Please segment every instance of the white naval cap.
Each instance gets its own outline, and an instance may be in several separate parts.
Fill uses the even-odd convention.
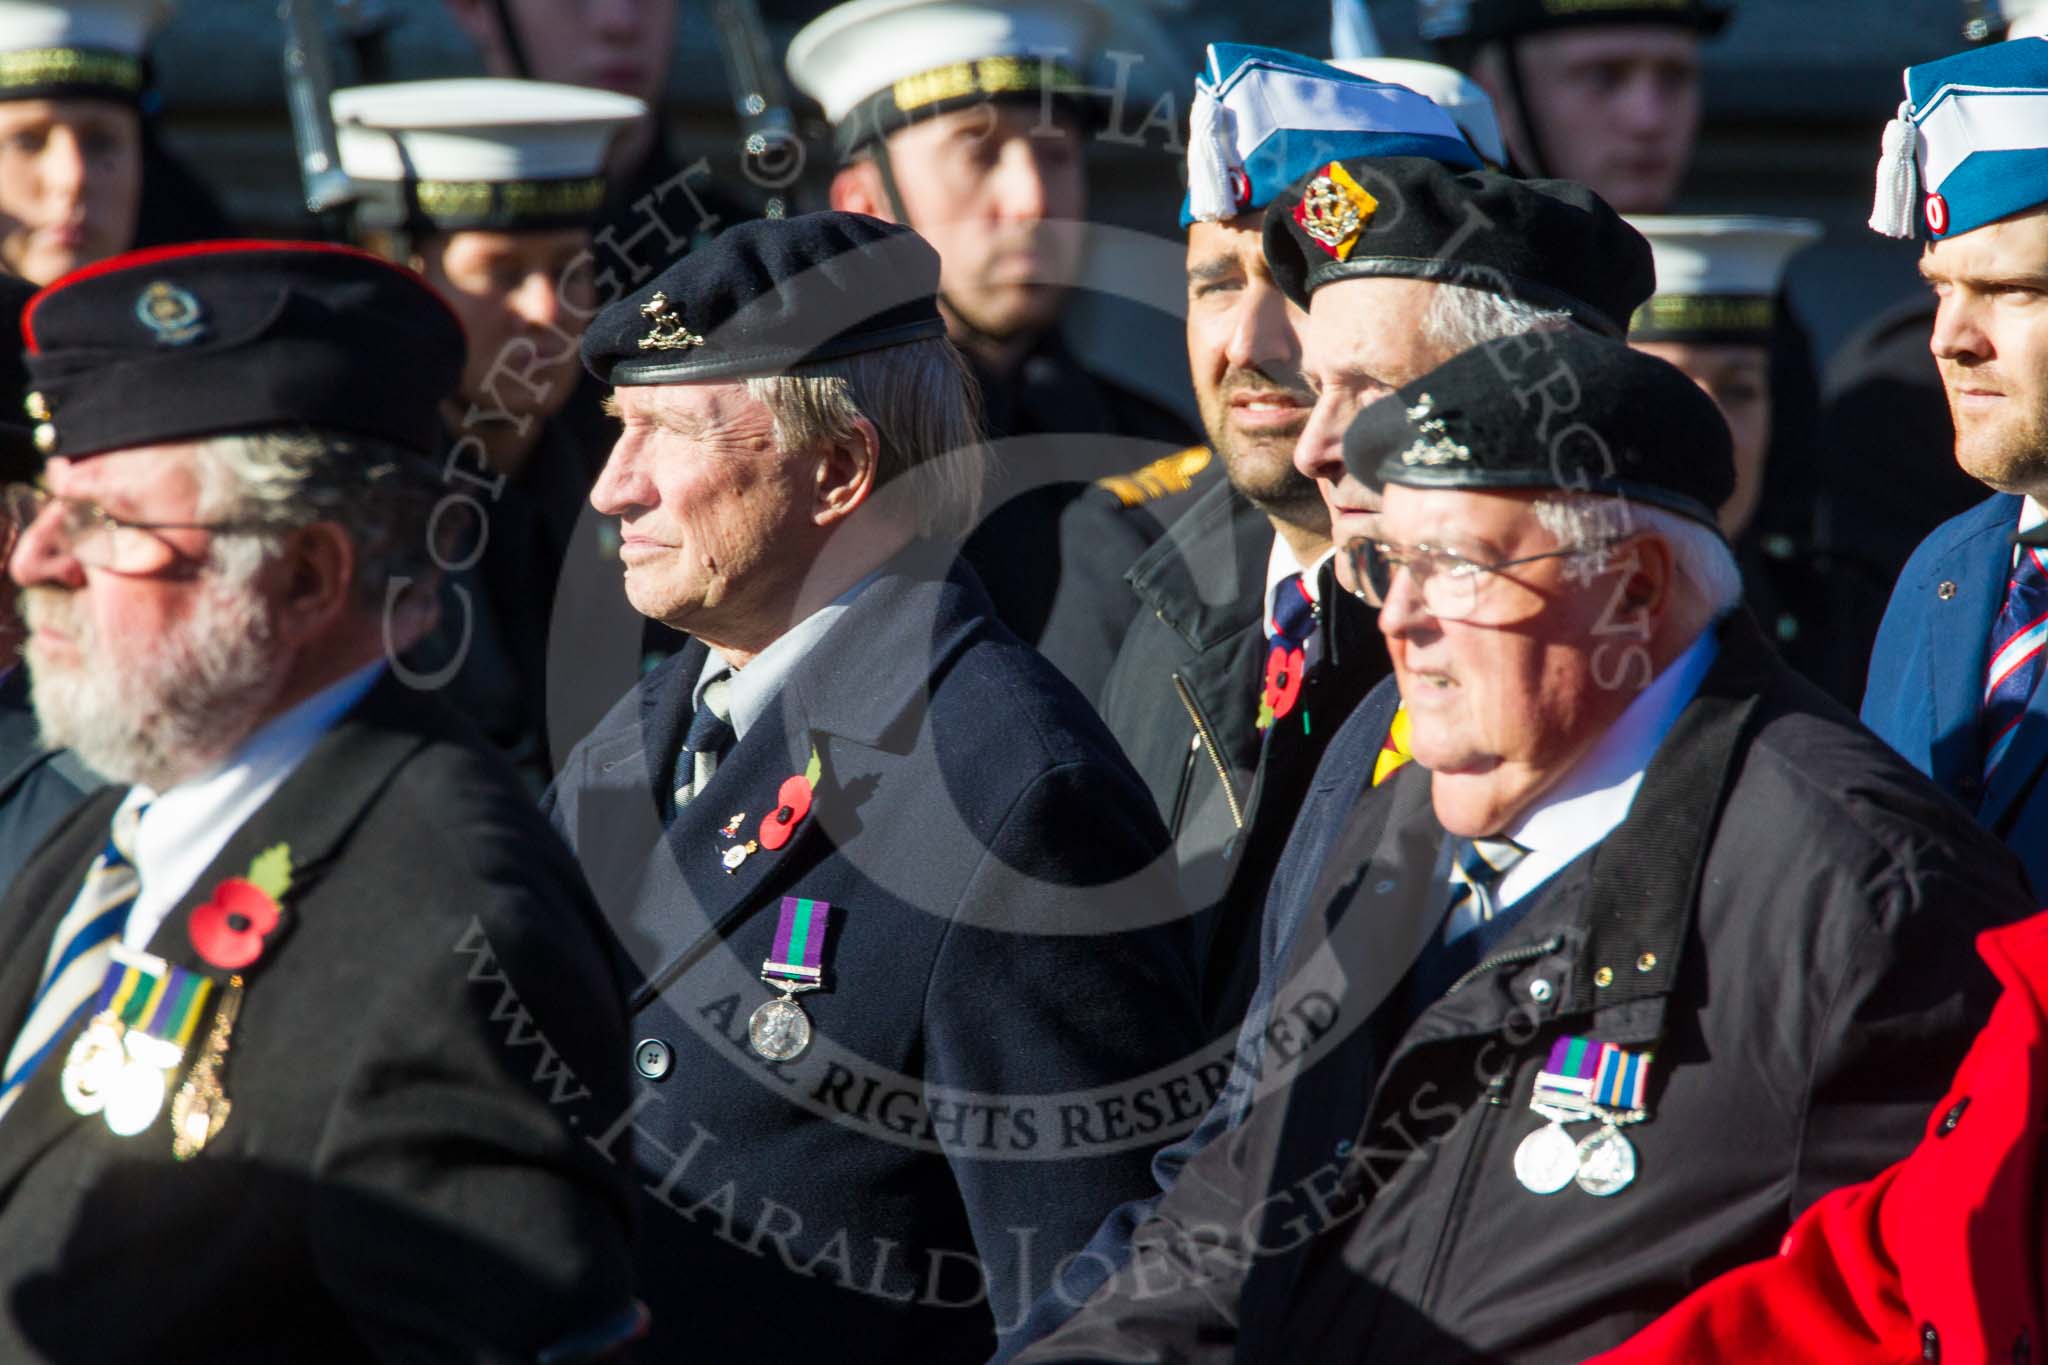
[[[585,223],[604,200],[604,160],[615,134],[646,114],[648,106],[633,97],[581,86],[508,79],[445,79],[356,87],[335,91],[331,100],[343,170],[357,183],[397,190],[390,207],[443,232],[465,228],[536,229]]]
[[[817,101],[838,132],[842,151],[925,116],[1003,96],[1040,96],[1047,87],[1078,90],[1110,17],[1097,0],[848,0],[811,21],[792,39],[787,56],[787,70],[797,87]]]
[[[1507,155],[1493,102],[1483,88],[1463,73],[1451,67],[1432,62],[1404,58],[1376,57],[1332,60],[1331,66],[1374,80],[1401,85],[1424,96],[1446,111],[1483,159],[1497,167],[1506,165]]]
[[[0,0],[0,98],[34,98],[86,94],[133,100],[139,97],[143,85],[142,56],[151,37],[171,12],[169,0]]]
[[[1628,335],[1635,340],[1690,340],[1706,342],[1757,343],[1768,337],[1775,323],[1775,304],[1790,258],[1822,236],[1822,226],[1814,220],[1750,216],[1678,216],[1630,215],[1626,220],[1650,242],[1656,271],[1656,293],[1635,312]]]

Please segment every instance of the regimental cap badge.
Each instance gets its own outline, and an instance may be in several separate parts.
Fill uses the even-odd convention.
[[[204,308],[189,291],[166,281],[158,281],[148,286],[137,299],[136,316],[154,335],[159,345],[182,346],[198,339],[204,334]]]
[[[1378,201],[1353,178],[1340,162],[1332,161],[1309,181],[1305,193],[1293,212],[1294,219],[1308,235],[1336,260],[1345,261],[1377,211]]]
[[[679,307],[673,306],[663,292],[657,291],[639,311],[652,322],[651,330],[638,341],[641,350],[676,350],[702,346],[705,338],[688,331]]]
[[[1407,467],[1436,466],[1471,461],[1470,448],[1450,438],[1447,423],[1443,418],[1434,416],[1434,401],[1431,395],[1423,393],[1415,405],[1405,409],[1405,415],[1418,433],[1417,439],[1401,454],[1402,463]]]

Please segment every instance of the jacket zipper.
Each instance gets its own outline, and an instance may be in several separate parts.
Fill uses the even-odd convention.
[[[1179,779],[1171,810],[1170,833],[1178,840],[1186,814],[1186,809],[1193,785],[1193,777],[1199,764],[1202,747],[1199,735],[1191,736],[1189,747],[1184,757],[1183,770]]]
[[[1460,1214],[1460,1203],[1470,1179],[1489,1115],[1495,1110],[1506,1106],[1507,1076],[1495,1073],[1488,1081],[1460,1166],[1459,1175],[1451,1196],[1420,1294],[1420,1307],[1427,1310],[1435,1306],[1448,1246],[1453,1240],[1450,1227]]]
[[[1242,831],[1244,824],[1242,809],[1219,748],[1194,696],[1182,677],[1176,672],[1171,677],[1182,703],[1195,727],[1197,736],[1217,773],[1235,830]]]
[[[1444,994],[1451,995],[1479,976],[1502,967],[1516,965],[1537,959],[1556,951],[1563,944],[1562,936],[1554,936],[1540,943],[1502,952],[1485,958],[1457,979]]]

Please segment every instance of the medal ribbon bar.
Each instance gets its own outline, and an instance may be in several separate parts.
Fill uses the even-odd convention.
[[[769,958],[763,963],[762,978],[772,984],[785,989],[800,985],[816,986],[822,983],[822,949],[831,914],[830,902],[787,896],[782,899],[778,924]]]

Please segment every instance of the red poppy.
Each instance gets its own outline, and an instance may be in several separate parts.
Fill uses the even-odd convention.
[[[786,779],[779,788],[776,808],[763,818],[758,835],[759,842],[764,849],[777,850],[785,844],[811,808],[813,797],[812,782],[800,774]]]
[[[1301,689],[1305,663],[1303,649],[1289,649],[1275,645],[1269,654],[1266,670],[1264,700],[1276,719],[1286,717],[1296,704]]]
[[[257,961],[263,952],[266,937],[277,927],[281,911],[276,901],[257,884],[242,878],[230,878],[219,883],[209,901],[195,908],[188,918],[188,931],[194,948],[205,961],[221,970],[238,971]]]

